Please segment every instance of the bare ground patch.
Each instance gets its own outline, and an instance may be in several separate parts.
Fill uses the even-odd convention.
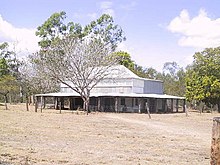
[[[126,114],[104,113],[93,113],[89,115],[77,115],[65,110],[59,115],[59,111],[51,110],[43,110],[43,113],[35,113],[32,106],[28,113],[23,105],[9,105],[10,110],[3,110],[4,107],[0,107],[0,164],[9,164],[22,165],[40,164],[44,165],[53,164],[86,165],[105,164],[149,164],[154,165],[171,164],[175,165],[198,164],[209,164],[211,138],[212,120],[213,116],[219,116],[219,114],[206,114],[190,113],[190,117],[185,117],[185,114],[152,114],[151,121],[146,114]]]

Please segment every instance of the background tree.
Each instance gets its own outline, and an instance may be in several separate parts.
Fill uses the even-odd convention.
[[[10,73],[10,65],[9,67],[10,60],[9,60],[12,53],[13,52],[8,51],[8,45],[5,41],[4,43],[0,44],[0,77],[1,77]]]
[[[9,93],[17,92],[19,91],[19,87],[15,78],[16,77],[14,77],[10,75],[5,75],[1,77],[0,78],[0,93],[3,97],[4,95],[5,105],[6,111],[8,108],[7,106],[8,98]]]
[[[148,68],[147,67],[144,71],[145,75],[144,77],[146,78],[153,79],[157,79],[157,77],[159,73],[157,70],[151,67]]]
[[[195,100],[198,102],[203,102],[207,105],[218,105],[218,110],[220,113],[220,47],[216,47],[218,48],[208,48],[201,52],[198,52],[194,54],[194,61],[191,66],[188,67],[186,77],[186,99],[190,101]]]
[[[163,68],[163,72],[159,72],[155,69],[151,67],[147,68],[145,68],[139,65],[135,64],[135,63],[131,58],[130,54],[126,52],[120,51],[118,52],[116,52],[116,54],[119,58],[120,59],[120,63],[129,69],[134,73],[140,77],[145,78],[162,80],[164,83],[164,92],[167,94],[180,96],[184,96],[185,94],[185,72],[183,68],[179,67],[179,65],[175,62],[167,62],[165,63]]]
[[[8,45],[5,41],[4,43],[0,44],[0,95],[3,96],[6,108],[7,110],[7,106],[8,98],[9,94],[17,95],[19,93],[17,80],[16,78],[17,74],[15,73],[17,64],[16,62],[16,58],[14,58],[15,53],[13,51],[9,51],[8,49]]]
[[[115,53],[116,55],[117,57],[118,55],[119,60],[119,64],[124,65],[124,66],[132,71],[134,71],[135,64],[134,61],[132,61],[130,54],[124,51],[119,51]]]
[[[83,27],[81,25],[70,22],[65,25],[63,22],[66,17],[65,12],[53,14],[42,26],[39,26],[36,35],[40,36],[42,39],[39,43],[42,49],[35,56],[32,60],[35,64],[44,69],[42,73],[44,73],[43,77],[46,75],[55,80],[66,85],[77,93],[79,93],[84,102],[84,107],[88,113],[89,109],[89,100],[90,92],[94,86],[108,75],[112,66],[118,63],[118,57],[111,53],[116,49],[118,43],[122,42],[125,38],[122,29],[118,25],[114,25],[113,17],[105,14],[96,20]]]
[[[19,77],[20,79],[22,89],[22,93],[25,98],[26,102],[26,107],[27,111],[29,110],[29,106],[28,106],[30,102],[29,101],[31,96],[35,94],[42,93],[57,92],[59,89],[59,84],[48,76],[47,74],[42,74],[44,70],[34,63],[31,59],[34,59],[34,55],[30,55],[28,59],[23,61],[22,64],[19,69],[20,75]]]
[[[180,96],[184,96],[185,94],[185,72],[183,68],[179,67],[179,65],[175,62],[167,62],[164,64],[163,71],[164,72],[156,74],[156,79],[161,80],[164,82],[164,93],[167,94]]]

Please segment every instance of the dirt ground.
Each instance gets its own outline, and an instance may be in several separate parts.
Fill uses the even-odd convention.
[[[211,134],[213,121],[213,117],[220,115],[207,113],[202,114],[191,112],[187,118],[184,113],[172,114],[152,114],[152,119],[149,119],[147,114],[139,114],[93,113],[88,115],[80,114],[81,115],[74,114],[69,111],[62,111],[62,114],[55,110],[43,110],[43,113],[34,111],[33,107],[27,112],[24,105],[9,105],[10,110],[4,110],[4,106],[0,106],[0,164],[30,165],[34,164],[45,165],[53,164],[84,165],[108,164],[112,165],[142,165],[146,164],[153,165],[202,165],[209,164],[210,160],[210,154]]]

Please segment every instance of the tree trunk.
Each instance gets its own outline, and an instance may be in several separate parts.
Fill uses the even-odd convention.
[[[217,104],[218,108],[218,112],[220,113],[220,103]]]
[[[62,107],[60,106],[62,106],[61,99],[60,97],[59,106],[60,113],[61,115],[61,111]]]
[[[9,96],[9,101],[8,99],[10,105],[12,102],[12,97],[10,93]]]
[[[84,103],[83,104],[83,108],[86,112],[87,114],[87,116],[90,111],[89,110],[89,96],[88,96],[84,98],[83,99]]]
[[[89,96],[86,100],[86,108],[87,116],[89,112],[90,114],[89,105]]]
[[[39,97],[35,96],[35,112],[37,112],[38,106],[38,98]]]
[[[26,95],[26,110],[29,111],[29,98],[27,94]]]
[[[7,98],[7,94],[4,95],[5,99],[5,109],[8,110],[7,101],[8,103]]]
[[[188,109],[185,103],[184,108],[185,106],[185,112],[187,118],[189,116],[188,111]]]

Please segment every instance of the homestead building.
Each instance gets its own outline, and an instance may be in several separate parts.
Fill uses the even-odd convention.
[[[147,107],[151,113],[157,113],[178,112],[180,107],[180,102],[182,111],[185,111],[185,98],[169,95],[164,94],[163,82],[159,80],[155,80],[151,79],[141,78],[122,65],[119,65],[114,67],[106,78],[100,82],[91,90],[90,97],[90,101],[89,108],[91,111],[112,112],[125,112],[146,113]],[[55,109],[64,109],[75,110],[80,107],[81,109],[83,105],[83,101],[80,96],[80,95],[62,83],[60,86],[60,92],[54,93],[40,94],[36,95],[37,101],[36,108],[42,107],[46,107],[46,98],[52,97],[54,101],[53,104]]]

